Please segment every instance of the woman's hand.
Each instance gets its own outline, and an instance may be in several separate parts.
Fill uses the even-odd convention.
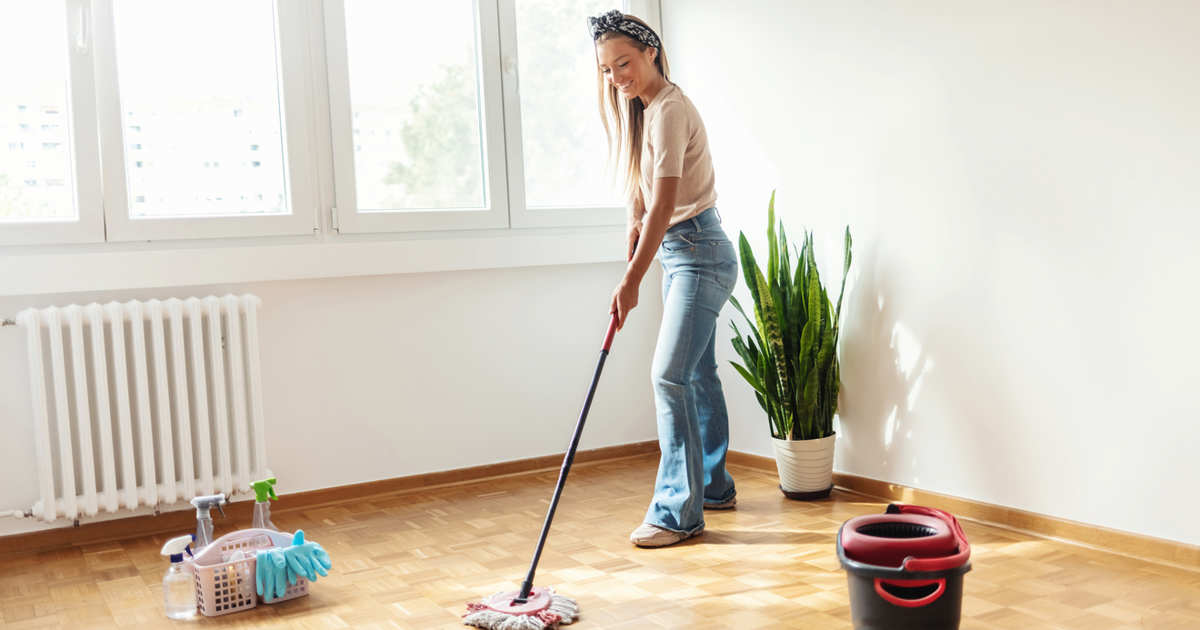
[[[618,320],[617,329],[621,330],[630,311],[638,305],[639,283],[632,282],[626,276],[614,291],[610,308],[610,314],[616,314]]]

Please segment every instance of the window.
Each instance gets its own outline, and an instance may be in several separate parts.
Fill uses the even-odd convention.
[[[326,35],[339,228],[346,232],[512,226],[615,225],[623,222],[622,204],[606,170],[607,146],[596,112],[594,51],[587,35],[586,18],[613,7],[603,0],[500,0],[492,2],[450,1],[440,3],[367,0],[326,2]],[[397,39],[391,26],[419,13],[423,27]],[[415,68],[402,60],[421,59]]]
[[[565,2],[554,0],[515,0],[515,50],[509,52],[517,58],[519,112],[514,112],[521,136],[509,139],[520,148],[522,158],[513,172],[523,175],[512,187],[525,198],[515,202],[514,223],[522,225],[613,223],[613,209],[623,205],[607,164],[607,142],[597,109],[594,47],[587,36],[586,18],[611,9],[613,3],[600,0]]]
[[[0,134],[12,138],[35,132],[38,142],[34,150],[13,150],[15,143],[9,142],[10,152],[0,160],[0,221],[75,220],[79,217],[69,190],[37,190],[38,180],[48,178],[64,179],[70,175],[66,145],[67,129],[47,121],[45,109],[53,104],[65,109],[68,96],[66,78],[69,72],[65,38],[67,34],[58,26],[66,22],[65,9],[60,3],[20,2],[29,12],[28,24],[13,20],[0,21],[0,59],[38,58],[39,64],[5,64],[5,88],[0,93]]]
[[[135,202],[128,212],[132,218],[184,216],[223,216],[247,214],[286,214],[288,210],[284,185],[282,129],[274,39],[260,36],[274,31],[273,3],[261,1],[232,3],[210,2],[182,6],[153,0],[123,0],[116,4],[114,17],[120,104],[129,129],[140,133],[125,135],[127,167],[130,153],[143,143],[153,146],[142,155],[155,161],[155,168],[144,168],[141,160],[132,163],[141,170],[128,175],[128,194],[154,199],[150,202]],[[275,170],[214,177],[196,169],[202,157],[206,166],[237,150],[242,138],[252,135],[263,136],[273,146]],[[213,193],[241,184],[262,190],[269,201],[263,204],[217,204]],[[222,32],[221,45],[212,46],[212,33]],[[189,28],[166,28],[172,24],[187,24]],[[228,19],[235,11],[240,19]]]
[[[10,0],[0,5],[0,64],[6,84],[0,99],[0,183],[0,244],[189,239],[312,234],[327,212],[340,232],[390,232],[621,224],[624,216],[607,166],[604,133],[596,115],[594,57],[585,19],[613,7],[611,0],[219,0],[186,3],[151,0]],[[324,187],[336,211],[317,197]]]
[[[446,0],[436,3],[420,2],[422,28],[406,29],[406,37],[395,37],[395,24],[402,23],[419,7],[410,2],[351,0],[345,3],[345,27],[353,133],[367,137],[354,152],[354,173],[357,208],[363,211],[407,211],[485,208],[487,175],[481,124],[480,62],[474,3],[469,0]],[[421,62],[404,65],[404,73],[397,73],[397,60],[417,60]],[[380,131],[397,132],[394,140]]]
[[[325,2],[326,33],[338,228],[344,232],[389,231],[507,227],[502,98],[498,62],[495,2],[460,0],[429,2],[382,0],[338,0]],[[412,21],[418,15],[420,26],[405,30],[405,37],[395,37],[395,24]]]
[[[20,20],[0,15],[0,64],[3,68],[4,89],[0,91],[0,138],[10,149],[0,155],[0,244],[97,241],[104,237],[95,203],[98,199],[98,162],[94,123],[88,122],[93,95],[86,79],[90,71],[84,51],[68,43],[80,37],[79,19],[68,19],[67,3],[32,0],[11,0],[0,7],[2,13],[20,13]]]
[[[164,3],[157,0],[123,0],[110,4],[111,45],[97,45],[103,73],[101,83],[110,89],[101,114],[110,133],[103,142],[124,157],[120,167],[106,171],[106,211],[110,237],[116,240],[310,233],[314,223],[309,177],[287,172],[300,161],[290,158],[300,148],[287,142],[287,127],[303,128],[299,111],[289,120],[285,113],[298,110],[303,98],[286,104],[284,73],[290,69],[302,77],[306,69],[280,63],[290,50],[302,50],[302,7],[295,3],[266,0],[210,0],[203,3]],[[236,165],[246,138],[257,138],[266,150],[263,168],[221,167],[222,162]],[[239,191],[255,191],[254,201],[242,201]],[[297,187],[306,187],[298,199],[294,197]],[[220,32],[219,46],[212,36]]]

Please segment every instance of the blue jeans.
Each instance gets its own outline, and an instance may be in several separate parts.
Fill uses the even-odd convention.
[[[734,481],[725,468],[729,437],[727,409],[715,362],[716,320],[736,284],[738,264],[733,245],[723,230],[715,207],[668,229],[658,253],[663,269],[663,292],[664,310],[653,362],[652,373],[661,456],[653,497],[644,521],[676,532],[695,533],[704,527],[702,504],[725,502],[735,496]]]

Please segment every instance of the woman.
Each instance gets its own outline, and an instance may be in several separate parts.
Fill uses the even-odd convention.
[[[661,40],[644,21],[614,10],[590,20],[597,58],[600,105],[612,155],[619,156],[626,179],[629,263],[625,275],[613,294],[610,309],[618,318],[618,330],[638,302],[639,286],[657,251],[663,270],[664,311],[652,368],[661,456],[652,500],[643,523],[631,533],[631,542],[644,548],[670,545],[701,533],[704,527],[703,509],[730,509],[736,504],[734,483],[725,466],[728,443],[728,416],[714,356],[716,319],[736,283],[737,262],[732,244],[723,231],[715,205],[714,175],[704,126],[692,102],[668,78],[668,68]]]

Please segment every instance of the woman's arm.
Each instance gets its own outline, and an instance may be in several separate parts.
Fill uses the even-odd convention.
[[[630,204],[627,210],[627,219],[630,224],[640,223],[643,219],[646,212],[646,208],[640,190],[636,193],[632,204]]]
[[[680,177],[667,177],[654,179],[651,201],[653,201],[645,220],[638,246],[633,259],[627,268],[626,277],[639,284],[652,263],[655,254],[664,237],[671,217],[674,212],[677,191]]]
[[[626,251],[627,261],[631,261],[633,257],[640,238],[642,227],[642,221],[646,212],[645,206],[639,189],[633,201],[629,206],[627,212],[627,244]]]
[[[655,178],[652,193],[652,201],[633,255],[627,267],[624,277],[614,292],[609,312],[617,314],[618,320],[618,330],[623,327],[627,315],[637,305],[640,285],[653,260],[655,253],[662,241],[675,208],[675,200],[680,177]]]

